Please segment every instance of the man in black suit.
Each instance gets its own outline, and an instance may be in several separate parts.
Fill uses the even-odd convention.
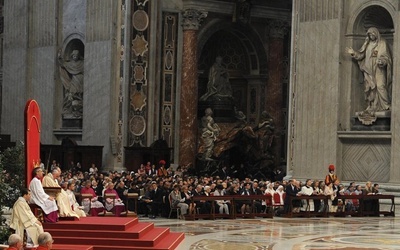
[[[286,191],[285,189],[286,195],[284,203],[284,209],[285,213],[289,213],[291,208],[290,205],[290,197],[296,197],[300,191],[299,183],[297,180],[293,179],[294,180],[289,180],[289,184],[286,187]],[[293,212],[298,212],[298,211],[300,208],[301,204],[301,200],[294,200],[293,202],[292,200],[293,208]]]
[[[199,208],[200,211],[198,212],[201,214],[206,214],[211,212],[211,203],[208,201],[204,201],[200,200],[195,202],[196,204],[196,208]],[[200,184],[198,184],[193,192],[193,196],[205,196],[204,192],[203,191],[203,186]]]
[[[164,190],[163,190],[159,187],[155,181],[154,180],[151,184],[152,189],[150,193],[150,197],[151,209],[151,214],[153,215],[149,216],[149,218],[153,218],[154,219],[159,213],[159,209],[162,205],[163,202]]]
[[[252,186],[250,195],[261,195],[263,194],[258,185],[258,181],[256,180],[254,180]],[[260,200],[254,200],[254,204],[257,213],[261,213],[262,209],[262,201]]]

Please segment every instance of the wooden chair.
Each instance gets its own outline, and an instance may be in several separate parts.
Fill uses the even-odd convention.
[[[93,197],[93,195],[91,194],[82,194],[80,195],[81,199],[81,203],[83,206],[83,201],[84,203],[87,198],[89,201],[89,207],[87,213],[85,210],[86,215],[90,215],[91,205],[91,200]]]
[[[137,217],[137,203],[139,195],[138,193],[127,193],[126,198],[127,196],[126,203],[126,216],[129,217]],[[131,212],[129,209],[129,203],[134,201],[135,211]]]
[[[280,195],[278,193],[274,193],[273,200],[274,198],[274,207],[277,206],[277,207],[285,205],[282,203],[284,202],[281,203]],[[284,192],[282,199],[283,198],[284,201],[286,195]]]
[[[171,194],[169,194],[168,197],[169,202],[170,206],[170,210],[168,218],[170,218],[172,213],[175,211],[176,213],[177,219],[181,218],[180,217],[181,212],[179,207],[175,206],[173,206],[172,201]]]
[[[116,194],[108,193],[110,194],[105,193],[104,196],[104,204],[105,208],[106,206],[107,199],[112,199],[113,209],[115,208],[115,204]],[[114,212],[110,211],[109,212],[106,208],[104,215],[105,216],[116,216],[116,214]]]
[[[29,206],[32,212],[37,219],[42,223],[44,222],[43,212],[40,206],[37,205],[32,203],[33,204],[29,203]]]

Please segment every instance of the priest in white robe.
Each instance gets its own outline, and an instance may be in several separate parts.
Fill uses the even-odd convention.
[[[43,170],[39,167],[33,168],[33,174],[34,178],[30,182],[29,188],[31,192],[31,198],[30,203],[36,204],[42,209],[44,216],[44,221],[47,222],[53,222],[51,223],[57,222],[58,218],[58,213],[57,215],[58,208],[54,197],[50,196],[46,194],[43,188],[41,180],[43,179]]]
[[[72,207],[73,211],[81,217],[86,217],[85,211],[83,210],[83,206],[80,206],[76,199],[76,197],[74,191],[75,187],[75,183],[74,181],[70,181],[67,185],[67,189],[66,192],[69,198],[70,203]]]
[[[299,193],[300,194],[303,196],[309,196],[314,195],[317,193],[315,192],[312,186],[312,180],[308,179],[307,181],[306,179],[306,185],[302,187]],[[314,211],[314,203],[312,199],[308,199],[308,201],[304,199],[303,201],[302,199],[302,206],[301,211],[307,211],[307,201],[309,206],[309,211]]]
[[[43,227],[41,223],[34,215],[29,207],[28,202],[31,198],[31,193],[28,189],[24,188],[21,191],[22,197],[19,197],[17,201],[14,203],[12,212],[11,217],[10,227],[15,230],[15,233],[19,235],[23,240],[24,236],[24,231],[25,229],[29,238],[30,238],[34,245],[38,245],[38,237],[40,233],[43,233]]]
[[[56,198],[59,211],[59,216],[62,217],[74,217],[79,218],[78,213],[74,212],[70,203],[68,195],[65,190],[61,188],[57,180],[57,179],[61,174],[61,169],[57,167],[53,169],[52,168],[51,172],[46,175],[43,179],[42,183],[43,187],[59,187],[61,190],[61,192],[57,194]]]

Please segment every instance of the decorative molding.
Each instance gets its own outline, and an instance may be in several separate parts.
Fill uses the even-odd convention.
[[[161,137],[168,143],[169,147],[174,147],[174,134],[175,132],[174,127],[176,116],[175,109],[176,101],[177,77],[177,73],[178,33],[179,13],[173,12],[164,12],[162,16],[162,27],[163,31],[162,43],[163,51],[162,55],[163,57],[161,61],[162,65],[161,80],[162,84],[161,121]]]
[[[388,182],[390,178],[391,141],[390,139],[361,139],[346,140],[343,144],[342,159],[342,180],[354,180],[359,181],[364,180],[364,181],[368,180],[376,182]]]
[[[289,31],[289,25],[286,21],[278,20],[272,20],[268,25],[269,30],[269,34],[272,38],[276,38],[283,39],[286,33],[287,34]]]
[[[149,30],[150,24],[149,14],[150,8],[150,2],[147,0],[135,0],[131,2],[132,23],[131,38],[131,66],[130,73],[131,79],[129,87],[129,94],[128,125],[128,146],[138,145],[139,146],[145,146],[147,141],[146,134],[148,113],[147,99],[148,101],[148,77],[149,44],[150,34]]]
[[[184,30],[198,30],[203,20],[207,17],[208,13],[208,12],[201,10],[191,9],[187,9],[182,12],[183,19],[182,20],[182,25]]]
[[[231,15],[234,11],[235,5],[234,1],[229,2],[225,2],[212,0],[185,0],[184,3],[184,8],[189,9],[201,9],[206,11],[215,13]],[[291,11],[289,10],[273,8],[254,4],[252,5],[251,18],[268,18],[285,20],[290,21],[291,19]]]
[[[118,105],[117,135],[114,139],[111,145],[113,149],[114,148],[113,152],[116,156],[118,164],[123,161],[123,133],[124,129],[123,126],[124,122],[124,118],[123,114],[124,110],[123,106],[124,104],[124,85],[125,81],[126,53],[125,49],[126,47],[125,41],[126,33],[127,32],[126,28],[128,21],[127,11],[126,7],[126,0],[121,0],[120,9],[119,23],[121,24],[119,28],[120,29],[119,46],[120,49],[119,76]]]

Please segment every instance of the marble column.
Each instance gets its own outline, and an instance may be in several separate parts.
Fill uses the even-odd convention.
[[[198,88],[197,67],[197,32],[202,21],[207,16],[207,12],[193,9],[188,9],[183,11],[182,15],[183,17],[182,23],[183,29],[183,49],[182,72],[180,99],[180,127],[179,136],[180,140],[179,155],[179,164],[182,165],[195,164],[195,162],[197,151],[197,135],[198,131],[197,118]]]
[[[269,31],[268,58],[267,66],[268,64],[268,81],[266,91],[266,111],[270,114],[274,121],[275,126],[274,135],[274,140],[272,146],[272,151],[274,155],[275,166],[279,166],[282,160],[283,148],[284,123],[283,106],[284,108],[283,99],[283,81],[284,43],[284,36],[288,29],[287,23],[283,21],[274,20],[268,24]]]

